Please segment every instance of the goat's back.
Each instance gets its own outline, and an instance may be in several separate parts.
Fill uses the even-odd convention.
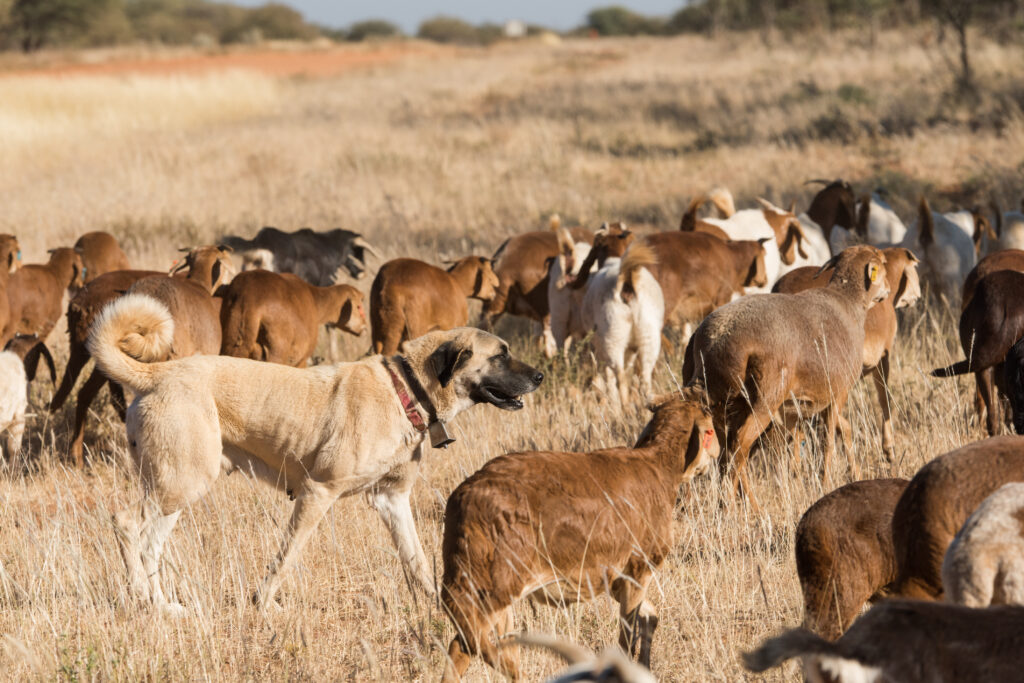
[[[922,467],[912,479],[899,501],[893,514],[893,538],[897,564],[897,578],[893,585],[893,594],[909,597],[935,599],[943,595],[941,571],[944,556],[951,542],[968,517],[984,499],[1005,483],[1024,480],[1024,436],[1000,436],[976,442],[938,457]]]

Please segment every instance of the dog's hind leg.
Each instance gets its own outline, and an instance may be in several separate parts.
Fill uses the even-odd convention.
[[[259,591],[252,599],[262,610],[270,605],[280,587],[282,574],[292,563],[318,525],[324,515],[339,496],[334,488],[318,482],[307,479],[296,493],[296,503],[278,555],[270,566],[269,571]]]
[[[410,492],[418,470],[418,464],[414,461],[401,466],[402,471],[398,481],[390,480],[388,488],[379,488],[370,493],[370,502],[380,515],[390,532],[404,568],[421,585],[428,595],[434,595],[435,589],[417,531],[410,504]]]

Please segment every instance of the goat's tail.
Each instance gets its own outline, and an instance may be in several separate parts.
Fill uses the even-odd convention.
[[[647,245],[640,243],[634,243],[624,254],[620,263],[620,267],[615,290],[619,297],[626,301],[629,297],[627,293],[631,291],[635,294],[636,288],[636,278],[642,268],[654,266],[658,262],[654,251]]]
[[[103,373],[113,380],[129,387],[137,393],[150,391],[155,385],[157,368],[161,367],[156,362],[167,358],[172,346],[174,323],[171,313],[163,303],[149,296],[141,294],[127,294],[106,306],[98,317],[91,330],[87,344],[90,353]]]
[[[683,215],[679,227],[680,231],[687,231],[691,232],[695,230],[697,219],[697,214],[700,209],[708,199],[706,195],[699,195],[691,201],[687,209]]]
[[[555,213],[550,216],[549,222],[549,226],[551,231],[557,232],[561,226],[561,219],[559,214]]]
[[[789,659],[799,656],[820,654],[829,655],[838,655],[837,646],[814,633],[805,629],[799,628],[790,630],[777,637],[766,640],[758,649],[742,654],[743,665],[749,670],[755,672],[762,672],[774,667]]]
[[[719,186],[712,189],[708,194],[709,199],[715,207],[718,213],[720,218],[726,219],[732,217],[736,212],[734,199],[732,194],[727,188]]]
[[[555,230],[559,253],[564,256],[568,256],[574,254],[575,243],[569,230],[563,227],[559,227]]]
[[[970,360],[961,360],[949,366],[933,369],[930,374],[935,377],[949,377],[963,375],[972,372]]]

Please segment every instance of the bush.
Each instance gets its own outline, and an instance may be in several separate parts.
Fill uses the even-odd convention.
[[[504,33],[501,27],[493,24],[486,24],[476,27],[460,19],[446,16],[439,16],[422,22],[417,33],[418,38],[444,43],[471,45],[484,45],[492,43],[500,39]]]
[[[587,16],[587,26],[602,36],[633,35],[656,33],[661,33],[663,28],[663,22],[658,19],[646,17],[621,6],[611,6],[593,10]]]
[[[345,35],[346,40],[357,42],[372,38],[396,37],[401,35],[401,30],[394,24],[385,20],[367,20],[351,25]]]

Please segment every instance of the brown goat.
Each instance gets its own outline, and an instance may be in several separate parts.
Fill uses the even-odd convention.
[[[1000,270],[1009,270],[1024,272],[1024,251],[1017,249],[1007,249],[992,253],[982,258],[968,274],[963,284],[962,291],[961,310],[965,309],[973,296],[978,282],[987,275]]]
[[[730,301],[735,294],[741,294],[746,286],[760,287],[766,284],[763,241],[724,241],[707,233],[674,231],[657,233],[646,236],[643,240],[656,254],[658,263],[650,268],[662,290],[665,306],[665,324],[671,326],[700,321],[714,309]]]
[[[69,340],[69,357],[62,380],[49,406],[51,412],[59,409],[70,394],[90,357],[86,344],[94,320],[106,305],[126,292],[137,282],[148,277],[165,278],[166,274],[156,271],[114,271],[100,276],[77,292],[68,305],[67,316]],[[186,278],[199,284],[209,294],[217,289],[230,271],[229,251],[214,247],[201,247],[191,251],[181,264],[175,265],[176,279]],[[89,407],[108,379],[95,367],[76,397],[74,426],[69,448],[69,457],[81,466],[83,462],[84,427]],[[110,382],[110,390],[115,405],[123,418],[125,406],[123,393],[119,385]],[[184,267],[188,269],[187,276],[181,272]]]
[[[44,343],[60,317],[64,291],[81,287],[82,260],[73,248],[58,248],[49,250],[50,258],[47,264],[33,264],[21,266],[10,278],[7,289],[7,295],[10,308],[10,316],[1,341],[5,343],[16,334],[36,335]]]
[[[1013,270],[998,270],[980,279],[977,283],[970,301],[961,313],[959,324],[960,343],[966,358],[946,367],[934,369],[931,374],[936,377],[946,377],[974,373],[979,396],[986,412],[986,430],[991,437],[1001,429],[1002,413],[996,382],[1002,383],[1003,373],[1002,365],[1010,349],[1024,334],[1024,300],[1020,297],[1024,289],[1024,273]]]
[[[833,227],[840,226],[847,230],[857,230],[865,240],[867,236],[867,215],[866,210],[858,214],[856,206],[856,197],[850,183],[840,179],[830,181],[818,179],[807,182],[825,185],[813,198],[805,214],[820,227],[827,243],[830,239]]]
[[[364,332],[366,325],[362,292],[348,285],[317,287],[292,274],[282,274],[261,270],[250,270],[240,274],[217,293],[222,300],[220,315],[222,338],[220,353],[224,355],[304,367],[315,349],[319,326],[325,325],[343,330],[357,336]]]
[[[473,655],[481,654],[488,664],[516,679],[519,652],[513,647],[498,649],[490,636],[510,631],[510,605],[525,595],[545,604],[558,605],[610,593],[620,606],[619,646],[631,654],[639,646],[639,661],[649,668],[651,639],[657,624],[656,610],[645,599],[648,584],[673,547],[672,522],[678,488],[718,453],[711,420],[695,394],[661,396],[651,407],[654,414],[633,448],[612,448],[589,453],[533,452],[510,454],[493,459],[453,490],[446,507],[442,552],[444,564],[442,601],[458,633],[449,646],[449,661],[443,681],[457,681],[465,673]]]
[[[468,321],[468,297],[487,301],[493,298],[499,281],[490,258],[469,256],[458,260],[447,271],[421,261],[407,258],[394,259],[382,265],[373,282],[370,295],[373,352],[389,356],[395,354],[403,341],[419,337],[433,330],[447,330],[466,325]]]
[[[893,594],[915,599],[939,599],[944,594],[941,571],[946,551],[963,524],[982,501],[1006,483],[1024,481],[1024,436],[1001,436],[973,443],[935,458],[916,473],[894,509],[892,525],[897,568],[896,580],[892,584]]]
[[[13,327],[9,324],[11,320],[11,309],[8,294],[11,275],[20,260],[20,247],[15,236],[7,234],[0,234],[0,345],[5,345],[14,334]],[[11,329],[9,338],[7,331]]]
[[[727,233],[719,227],[700,219],[698,213],[701,208],[708,200],[707,195],[700,195],[692,201],[683,215],[680,222],[679,230],[686,232],[702,232],[713,235],[725,241],[730,239]]]
[[[877,479],[853,482],[831,492],[814,503],[802,516],[797,526],[794,540],[797,572],[801,585],[805,609],[803,626],[830,640],[838,638],[859,615],[863,604],[874,601],[887,594],[886,587],[896,579],[895,555],[892,538],[892,516],[898,500],[909,482],[904,479]]]
[[[686,384],[707,390],[718,436],[728,455],[719,462],[723,472],[730,463],[733,495],[742,483],[743,491],[754,510],[759,510],[746,476],[745,465],[751,447],[782,407],[785,420],[791,407],[804,415],[825,414],[824,467],[827,475],[829,459],[835,451],[834,432],[850,388],[861,374],[866,310],[889,295],[884,254],[872,246],[857,246],[846,249],[827,263],[836,269],[827,287],[796,293],[744,297],[715,310],[698,326],[687,354],[691,363],[683,366]],[[857,471],[852,452],[848,451],[851,470]]]
[[[1024,650],[1020,635],[1024,627],[1024,607],[1000,607],[980,609],[915,601],[895,600],[882,602],[857,621],[843,637],[833,644],[803,629],[794,629],[764,642],[758,650],[743,654],[744,666],[759,673],[794,657],[804,657],[805,680],[835,683],[970,683],[982,681],[1019,681],[1024,667]]]
[[[96,278],[108,272],[131,269],[129,261],[114,235],[101,231],[93,231],[80,236],[73,247],[80,254],[82,262],[82,276],[83,284],[87,284]]]
[[[547,299],[548,282],[547,277],[549,260],[555,258],[559,251],[555,230],[527,232],[507,239],[496,251],[492,258],[494,271],[498,280],[494,295],[484,306],[482,324],[483,329],[490,329],[498,317],[505,313],[527,317],[544,324],[549,314]],[[569,230],[574,242],[593,243],[593,233],[581,227],[575,227]],[[558,222],[556,218],[552,220],[552,228],[557,228]]]
[[[891,420],[891,410],[887,389],[890,371],[891,355],[897,332],[897,322],[896,309],[912,305],[921,297],[920,285],[917,269],[918,260],[910,250],[900,247],[891,247],[883,250],[886,260],[886,276],[890,295],[883,301],[870,308],[866,316],[863,367],[863,375],[871,374],[876,390],[881,411],[882,450],[891,462],[894,454],[894,438]],[[772,292],[790,294],[826,286],[831,275],[831,269],[821,269],[809,266],[796,269],[782,276],[773,287]]]

